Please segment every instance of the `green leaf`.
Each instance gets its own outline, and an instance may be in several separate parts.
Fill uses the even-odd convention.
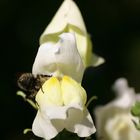
[[[140,102],[136,102],[135,104],[131,109],[131,114],[136,117],[139,117],[140,119]]]
[[[134,124],[136,128],[136,129],[140,131],[140,120],[139,123],[136,123],[133,119],[132,121]]]

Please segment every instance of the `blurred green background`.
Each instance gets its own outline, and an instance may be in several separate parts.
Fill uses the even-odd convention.
[[[0,31],[1,35],[0,42],[0,62],[1,66],[0,68],[1,72],[0,83],[0,103],[1,107],[0,120],[0,134],[1,132],[0,138],[3,140],[27,140],[29,139],[28,135],[23,137],[22,133],[23,129],[31,126],[36,113],[32,108],[19,97],[16,96],[17,87],[16,82],[17,73],[22,72],[31,72],[33,62],[38,49],[40,36],[62,2],[62,0],[0,0]],[[114,97],[114,93],[111,91],[111,87],[115,80],[120,77],[125,77],[128,79],[130,86],[135,87],[136,92],[140,92],[140,0],[79,0],[75,0],[80,9],[86,24],[87,29],[91,36],[94,43],[93,51],[106,59],[106,63],[96,68],[88,68],[85,73],[83,80],[83,85],[87,91],[89,97],[93,95],[97,95],[99,99],[90,106],[90,112],[97,105],[106,103]]]

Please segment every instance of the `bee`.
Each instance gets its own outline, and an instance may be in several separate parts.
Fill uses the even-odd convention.
[[[18,78],[17,83],[18,87],[23,91],[25,92],[26,96],[26,98],[30,99],[34,101],[35,101],[35,97],[39,89],[41,89],[43,93],[43,91],[42,86],[44,82],[50,78],[52,76],[39,74],[37,75],[36,76],[31,73],[24,73]]]

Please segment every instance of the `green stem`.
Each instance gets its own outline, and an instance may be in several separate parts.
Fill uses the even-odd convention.
[[[36,104],[31,100],[30,99],[26,99],[26,96],[24,92],[20,91],[19,90],[16,94],[19,96],[20,96],[31,105],[34,109],[38,110],[38,108]]]
[[[97,96],[92,96],[88,101],[86,105],[87,108],[91,102],[96,99],[97,99]]]
[[[24,128],[23,134],[27,134],[28,132],[32,132],[32,129],[28,128],[26,128],[25,130]]]

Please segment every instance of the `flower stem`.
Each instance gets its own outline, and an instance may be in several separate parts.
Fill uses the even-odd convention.
[[[28,99],[26,99],[26,96],[24,92],[20,91],[19,90],[16,94],[19,96],[20,96],[26,101],[35,109],[37,110],[38,109],[36,105],[32,100]]]
[[[92,96],[88,101],[86,105],[87,108],[91,102],[96,99],[97,99],[97,96]]]

